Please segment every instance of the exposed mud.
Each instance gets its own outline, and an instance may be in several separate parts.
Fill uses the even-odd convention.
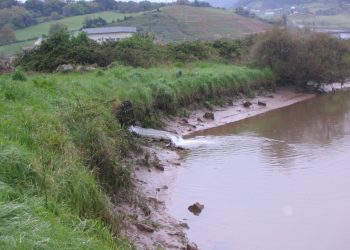
[[[255,97],[253,98],[245,98],[236,100],[224,107],[217,107],[212,111],[214,115],[214,119],[205,118],[208,111],[207,109],[198,110],[193,112],[187,117],[185,123],[183,118],[176,118],[172,121],[167,121],[167,125],[165,129],[178,134],[184,136],[197,132],[220,126],[238,121],[262,114],[270,111],[276,109],[288,106],[298,102],[304,101],[309,99],[315,97],[315,94],[299,93],[290,88],[282,88],[273,93]]]

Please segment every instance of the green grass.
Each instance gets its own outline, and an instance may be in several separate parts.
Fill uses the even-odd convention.
[[[34,43],[36,39],[32,40],[31,40],[23,42],[16,43],[0,46],[0,54],[7,55],[12,55],[20,51],[21,51],[21,49],[28,46],[32,46]]]
[[[118,19],[122,19],[126,16],[134,16],[140,14],[130,13],[123,14],[110,11],[103,12],[84,15],[64,18],[59,20],[53,21],[49,21],[45,22],[25,28],[16,30],[15,33],[17,41],[22,41],[30,39],[32,40],[23,42],[0,46],[0,53],[7,55],[13,54],[19,52],[21,48],[25,46],[29,46],[33,45],[36,39],[37,38],[43,35],[47,35],[49,31],[51,25],[55,23],[61,23],[67,25],[69,31],[74,31],[79,30],[82,26],[86,18],[95,18],[100,17],[104,18],[108,22],[117,21]]]
[[[132,25],[140,28],[144,31],[155,33],[160,40],[167,42],[202,39],[203,40],[213,40],[226,37],[227,38],[240,38],[250,34],[265,31],[271,27],[267,24],[260,21],[236,15],[231,11],[222,10],[211,8],[198,8],[187,6],[173,6],[162,8],[160,12],[149,12],[121,23],[127,25]]]
[[[27,75],[19,81],[13,79],[12,75],[0,75],[0,249],[131,249],[127,241],[111,235],[118,227],[118,216],[113,209],[111,201],[112,197],[117,198],[121,191],[130,189],[129,168],[122,163],[122,159],[127,156],[132,145],[128,133],[120,125],[112,112],[122,101],[129,100],[134,105],[135,118],[151,125],[159,113],[177,113],[184,107],[210,99],[219,99],[224,96],[248,92],[252,89],[273,84],[273,76],[269,70],[261,70],[229,65],[206,63],[199,63],[183,67],[170,66],[145,69],[137,69],[119,66],[108,70],[87,73],[53,74],[37,74]]]

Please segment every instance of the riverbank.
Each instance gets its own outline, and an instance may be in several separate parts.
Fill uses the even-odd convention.
[[[119,66],[87,72],[78,72],[46,74],[28,73],[18,71],[0,76],[0,166],[0,212],[6,215],[0,222],[0,245],[6,248],[51,248],[132,249],[133,234],[128,234],[130,240],[121,237],[120,229],[130,221],[137,222],[137,234],[149,229],[149,206],[157,206],[158,202],[140,198],[133,182],[134,164],[130,161],[139,147],[140,142],[130,135],[126,128],[128,123],[137,121],[147,126],[157,126],[161,117],[178,112],[185,111],[192,105],[200,105],[204,102],[211,101],[224,95],[241,93],[248,94],[254,90],[274,87],[273,73],[267,69],[255,69],[241,66],[206,62],[199,62],[180,66],[170,65],[145,69]],[[131,209],[142,210],[145,217],[136,217],[131,213],[118,213],[118,209],[124,205]],[[183,238],[176,228],[168,233],[178,236],[179,241]],[[143,162],[138,162],[140,167],[145,162],[150,164],[149,158],[144,155]],[[157,233],[159,220],[155,219],[154,229]],[[146,236],[140,241],[148,241]],[[19,228],[12,225],[24,225]]]
[[[140,249],[153,249],[160,246],[166,249],[189,249],[195,245],[190,242],[186,236],[186,232],[187,226],[186,221],[177,221],[168,214],[167,206],[171,200],[171,194],[178,170],[181,168],[181,156],[187,151],[173,148],[167,143],[151,140],[143,146],[146,154],[150,155],[150,163],[145,166],[144,161],[136,160],[134,162],[136,166],[133,175],[133,179],[140,198],[141,196],[150,209],[150,214],[147,215],[142,211],[135,209],[124,208],[123,212],[133,214],[138,220],[151,225],[152,230],[138,230],[135,221],[128,224],[124,233],[127,237],[131,238]],[[273,110],[281,108],[314,98],[317,94],[303,93],[297,92],[292,88],[280,88],[273,93],[269,93],[251,98],[240,98],[222,107],[214,107],[213,110],[203,109],[191,111],[186,118],[180,117],[166,120],[165,130],[185,137],[190,136],[194,136],[202,131],[212,128],[224,125],[266,113]],[[203,117],[207,112],[211,112],[214,116],[214,120],[208,119]],[[243,107],[246,102],[251,103],[250,107]],[[201,201],[194,200],[193,203]]]
[[[263,95],[252,98],[244,98],[233,101],[223,107],[216,107],[212,110],[204,109],[197,110],[193,112],[186,118],[177,118],[173,121],[167,121],[166,124],[165,130],[170,131],[185,137],[198,132],[212,128],[235,122],[262,114],[276,109],[285,107],[315,97],[315,94],[311,94],[299,92],[295,92],[293,88],[280,88],[276,90],[276,92]],[[214,119],[204,117],[206,113],[211,113],[214,115]]]

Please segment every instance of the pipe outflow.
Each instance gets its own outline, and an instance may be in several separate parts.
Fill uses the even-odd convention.
[[[164,140],[168,141],[173,144],[173,145],[178,147],[181,146],[181,145],[184,140],[179,136],[175,134],[169,132],[158,130],[148,128],[144,128],[135,126],[130,126],[129,129],[129,131],[141,136],[142,136],[159,140]]]
[[[163,140],[168,141],[173,145],[176,147],[180,147],[187,148],[198,146],[205,144],[208,144],[209,141],[207,139],[203,138],[188,139],[184,139],[180,136],[176,135],[176,134],[165,131],[152,129],[148,128],[144,128],[136,126],[129,126],[129,131],[138,135],[159,140]]]

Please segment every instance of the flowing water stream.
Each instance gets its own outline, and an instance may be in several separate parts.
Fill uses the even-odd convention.
[[[191,149],[184,157],[184,162],[178,173],[171,196],[170,213],[175,217],[188,223],[189,227],[188,234],[190,239],[198,244],[200,249],[275,250],[334,250],[350,249],[350,92],[318,97],[292,106],[270,112],[263,115],[194,135],[191,139]],[[186,208],[196,202],[204,203],[205,207],[199,216],[192,215]]]

